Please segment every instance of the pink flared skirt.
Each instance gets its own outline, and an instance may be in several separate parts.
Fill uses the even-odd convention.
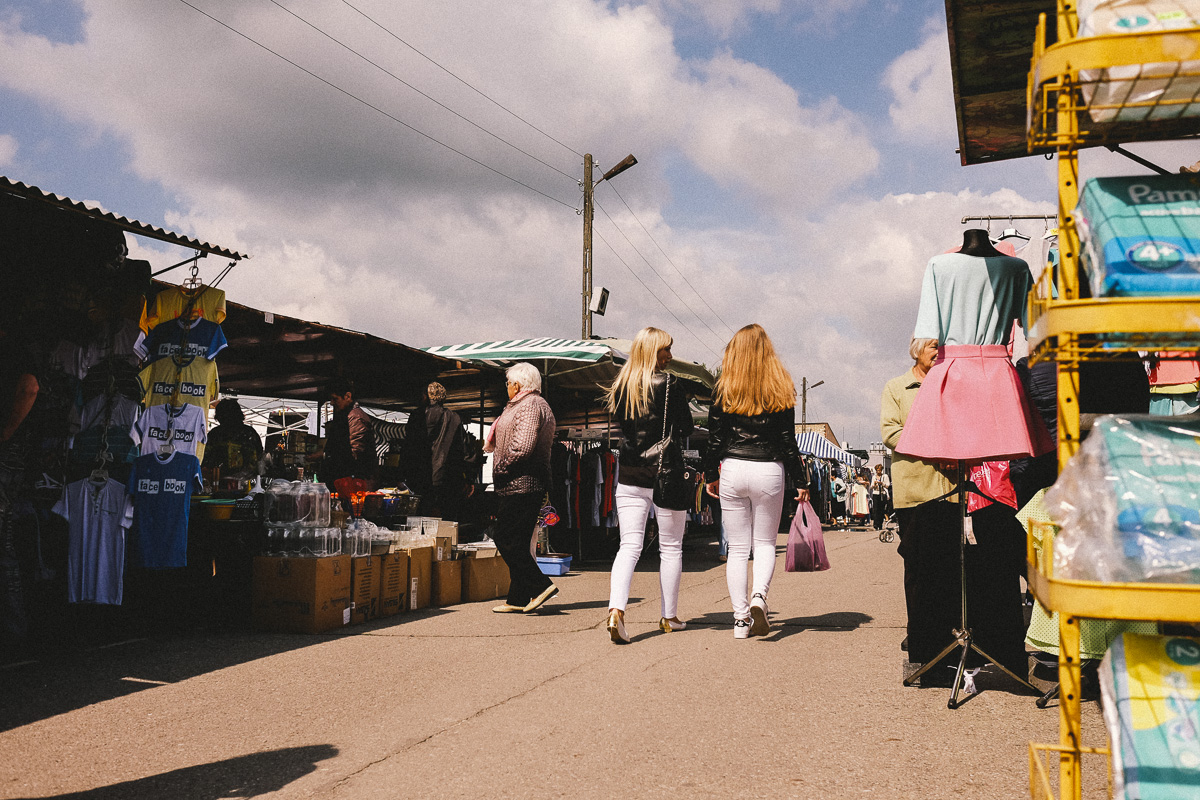
[[[1020,458],[1048,453],[1055,448],[1044,423],[1029,399],[1003,345],[950,345],[939,348],[939,357],[923,381],[907,417],[896,452],[927,460],[976,462]]]

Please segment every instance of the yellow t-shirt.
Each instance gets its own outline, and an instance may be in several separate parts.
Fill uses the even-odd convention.
[[[218,371],[215,362],[201,357],[194,357],[180,365],[174,358],[163,358],[149,364],[138,375],[143,394],[142,405],[146,408],[161,404],[179,405],[185,403],[199,406],[203,411],[207,423],[210,404],[217,398],[219,391]]]
[[[172,286],[160,292],[155,298],[154,307],[147,317],[148,329],[152,330],[156,325],[176,319],[182,315],[184,309],[192,298],[197,295],[192,307],[192,312],[189,316],[191,320],[201,317],[220,325],[226,317],[225,291],[207,286],[201,286],[198,290],[192,291]]]

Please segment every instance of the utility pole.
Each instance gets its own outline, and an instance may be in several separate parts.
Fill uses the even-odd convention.
[[[594,193],[595,184],[612,178],[638,163],[636,158],[631,154],[601,176],[600,181],[593,182],[593,174],[594,162],[591,154],[584,154],[583,203],[584,238],[583,247],[582,316],[581,338],[588,339],[592,336],[592,313],[590,309],[592,299],[593,279],[593,245]]]
[[[583,204],[584,237],[583,248],[582,316],[581,338],[585,340],[590,338],[592,331],[590,308],[592,289],[592,249],[593,237],[592,233],[594,210],[593,160],[590,153],[584,155]]]
[[[806,425],[807,390],[811,388],[815,388],[824,384],[823,380],[809,386],[805,376],[802,380],[801,400],[802,398],[802,426]]]

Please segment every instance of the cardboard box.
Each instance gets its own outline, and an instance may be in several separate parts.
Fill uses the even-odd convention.
[[[419,547],[407,550],[409,558],[409,567],[408,606],[410,610],[425,608],[430,605],[432,597],[432,567],[435,547]]]
[[[449,538],[451,546],[457,545],[459,542],[458,536],[459,530],[459,523],[455,521],[443,520],[439,520],[436,536],[440,538]]]
[[[462,560],[445,560],[432,562],[432,598],[431,602],[434,607],[442,607],[461,603],[463,595]]]
[[[498,556],[498,550],[494,544],[474,543],[456,546],[455,550],[461,553],[463,558],[492,558]]]
[[[448,537],[439,536],[435,537],[434,558],[435,561],[448,561],[454,559],[454,542]]]
[[[351,624],[358,624],[375,618],[378,614],[377,604],[380,590],[380,575],[378,567],[378,556],[361,556],[352,559],[351,594]]]
[[[408,595],[409,557],[406,551],[377,556],[380,588],[376,607],[379,618],[393,616],[405,610],[405,601]]]
[[[317,633],[339,628],[350,623],[351,565],[349,556],[334,556],[322,558],[255,557],[252,569],[252,616],[255,627],[264,630],[309,633]]]
[[[502,558],[468,558],[463,561],[463,599],[468,602],[476,602],[507,596],[510,580],[508,566]]]

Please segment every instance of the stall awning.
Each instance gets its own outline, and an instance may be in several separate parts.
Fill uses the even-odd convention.
[[[445,357],[501,367],[524,361],[534,363],[553,384],[554,389],[594,391],[610,384],[625,361],[632,342],[620,339],[595,339],[591,340],[539,338],[438,346],[425,348],[426,352]],[[707,397],[716,380],[703,365],[674,358],[665,370],[689,382],[689,391],[693,394]]]
[[[409,412],[418,406],[429,382],[441,382],[447,389],[446,405],[465,419],[488,422],[496,417],[506,401],[501,370],[482,364],[467,364],[364,333],[270,313],[233,302],[227,302],[227,316],[222,327],[230,346],[219,356],[221,390],[245,395],[317,402],[326,400],[330,382],[341,376],[353,381],[357,399],[365,406]]]
[[[855,467],[861,466],[863,460],[834,445],[820,433],[813,431],[808,431],[797,434],[797,442],[800,452],[812,455],[818,458],[837,461]]]
[[[961,164],[968,165],[1027,156],[1026,137],[1026,83],[1031,64],[1034,36],[1039,14],[1047,14],[1049,35],[1054,35],[1056,0],[945,0]]]
[[[150,238],[203,252],[236,260],[247,259],[247,255],[157,227],[108,212],[62,196],[49,193],[39,188],[0,175],[0,193],[29,199],[104,222],[126,231]]]

